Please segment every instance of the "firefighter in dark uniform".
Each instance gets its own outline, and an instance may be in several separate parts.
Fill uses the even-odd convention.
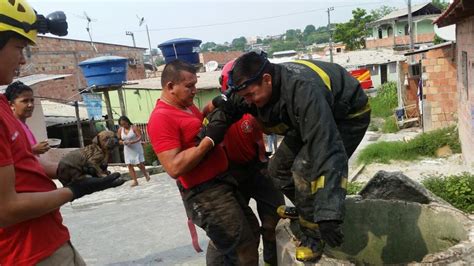
[[[230,89],[225,96],[215,98],[212,103],[218,107],[213,114],[214,118],[219,116],[222,122],[229,125],[240,118],[245,113],[251,113],[263,124],[267,132],[271,132],[285,136],[278,149],[269,164],[269,173],[282,191],[296,206],[296,210],[284,206],[280,209],[282,217],[297,218],[302,234],[300,238],[301,244],[296,250],[296,259],[302,261],[314,261],[320,258],[325,243],[333,247],[341,245],[343,238],[341,227],[344,217],[344,201],[346,194],[348,167],[348,160],[363,138],[370,121],[370,109],[367,98],[358,81],[339,65],[320,61],[301,60],[277,65],[269,62],[263,52],[250,52],[243,55],[236,60],[230,74],[228,84]]]

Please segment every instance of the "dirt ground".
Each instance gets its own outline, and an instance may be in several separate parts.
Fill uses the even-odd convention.
[[[435,176],[444,175],[444,176],[453,175],[465,172],[469,172],[474,173],[474,167],[466,165],[463,162],[461,154],[454,154],[445,158],[426,158],[416,161],[394,161],[389,164],[383,164],[377,163],[366,165],[352,181],[365,182],[369,181],[379,170],[392,171],[400,171],[412,179],[417,181],[421,181],[426,178],[435,175]],[[422,133],[420,129],[416,128],[412,128],[402,130],[396,133],[387,134],[383,134],[376,132],[368,131],[353,157],[350,160],[349,176],[351,177],[360,166],[356,164],[358,152],[368,145],[380,141],[406,141]]]

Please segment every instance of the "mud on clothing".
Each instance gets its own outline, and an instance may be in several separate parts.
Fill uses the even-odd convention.
[[[281,205],[285,204],[283,194],[274,185],[271,179],[265,174],[266,170],[266,161],[262,130],[255,118],[249,114],[245,114],[242,118],[231,126],[227,132],[223,142],[230,164],[230,172],[237,180],[239,184],[239,190],[244,197],[247,206],[252,197],[256,202],[258,215],[262,224],[260,232],[261,233],[264,247],[263,252],[264,261],[271,265],[277,265],[277,258],[275,232],[275,228],[279,220],[276,210]]]
[[[70,239],[69,232],[62,222],[63,221],[58,209],[39,217],[30,219],[10,226],[0,228],[0,265],[4,266],[9,265],[33,265],[49,256]],[[29,192],[43,192],[55,190],[56,186],[52,180],[47,176],[35,155],[33,155],[30,144],[21,126],[18,121],[13,115],[9,105],[4,95],[0,95],[0,167],[13,165],[15,170],[15,188],[18,193]]]
[[[245,203],[237,188],[237,184],[234,178],[226,173],[228,166],[227,158],[222,146],[217,144],[194,169],[182,176],[178,177],[178,182],[187,214],[195,224],[201,227],[216,246],[219,258],[217,260],[223,263],[213,265],[258,265],[258,239],[256,233],[258,229],[258,223],[250,208]],[[148,131],[151,142],[156,153],[178,148],[182,150],[196,146],[196,137],[202,126],[202,115],[195,106],[191,106],[188,112],[172,106],[162,101],[158,100],[155,108],[150,117],[148,125]],[[208,265],[212,265],[212,262],[208,261]]]
[[[362,117],[370,117],[370,109],[367,98],[358,81],[339,65],[317,61],[305,61],[300,63],[295,62],[278,65],[272,64],[274,71],[272,75],[272,95],[269,103],[260,108],[247,104],[237,93],[231,96],[231,108],[223,108],[229,119],[229,123],[238,120],[243,113],[251,113],[262,123],[266,131],[284,135],[288,146],[293,149],[294,159],[286,170],[291,171],[299,189],[293,198],[297,199],[295,203],[299,213],[305,220],[316,222],[327,220],[343,220],[348,168],[348,158],[345,148],[345,143],[360,143],[360,134],[352,136],[346,135],[347,139],[343,139],[340,131],[351,122]],[[361,125],[357,125],[364,133],[370,119],[362,119]],[[273,158],[278,159],[276,154]]]

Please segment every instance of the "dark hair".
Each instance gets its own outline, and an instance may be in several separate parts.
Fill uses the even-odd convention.
[[[7,99],[11,102],[15,100],[17,98],[24,92],[26,91],[30,91],[33,92],[32,88],[27,85],[26,85],[20,81],[16,81],[16,82],[10,84],[6,89],[4,94]]]
[[[4,49],[3,48],[8,42],[11,38],[14,38],[28,40],[28,42],[30,42],[28,39],[21,35],[15,32],[11,31],[2,31],[4,32],[0,32],[0,49]]]
[[[265,57],[255,52],[248,52],[237,58],[234,64],[232,71],[232,80],[235,85],[239,85],[247,80],[256,76],[260,70],[267,60]],[[267,73],[273,75],[273,66],[270,62],[265,67],[262,72],[262,76]],[[262,81],[262,77],[261,77],[254,82],[259,83]]]
[[[166,65],[162,73],[161,80],[161,84],[163,88],[165,87],[168,82],[178,83],[182,80],[181,77],[181,71],[189,72],[193,74],[196,74],[196,68],[192,65],[184,61],[178,59],[166,64]]]
[[[133,124],[127,116],[121,116],[118,121],[118,122],[120,126],[120,122],[123,121],[127,122],[130,126],[133,125]]]

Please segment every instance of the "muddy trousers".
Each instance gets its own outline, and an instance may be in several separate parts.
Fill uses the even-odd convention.
[[[258,230],[258,221],[250,208],[237,190],[236,181],[230,175],[226,175],[196,186],[189,190],[182,190],[184,203],[187,214],[193,222],[204,230],[211,241],[208,247],[206,257],[207,265],[258,265],[258,249],[259,239],[257,234]]]
[[[239,184],[239,190],[248,204],[251,198],[255,200],[258,214],[261,222],[260,233],[262,235],[263,245],[263,256],[264,262],[270,265],[277,265],[277,258],[275,232],[275,228],[280,218],[276,211],[279,205],[285,205],[284,196],[274,184],[270,177],[265,172],[266,165],[252,162],[244,165],[231,165],[230,170],[231,174],[236,178]]]
[[[293,163],[303,144],[295,132],[290,132],[283,140],[275,153],[271,159],[268,166],[269,174],[277,187],[296,205],[295,188],[295,180],[302,180],[300,189],[308,192],[309,189],[302,183],[308,183],[304,180],[304,177],[294,176],[291,170]],[[350,158],[362,140],[366,132],[370,122],[370,111],[359,116],[359,117],[348,120],[340,120],[336,121],[339,133],[343,141],[347,157]],[[303,195],[300,193],[299,197],[311,197],[311,195]],[[300,200],[306,201],[304,198]],[[319,151],[313,151],[317,153]]]

